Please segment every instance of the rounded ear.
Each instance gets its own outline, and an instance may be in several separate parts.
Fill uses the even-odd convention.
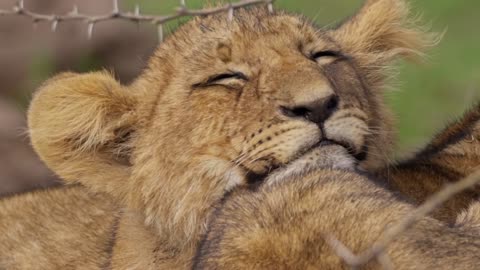
[[[418,55],[427,48],[435,44],[438,39],[438,35],[426,33],[425,29],[417,24],[417,19],[413,18],[410,13],[410,8],[405,0],[367,0],[363,6],[353,17],[341,24],[338,28],[334,30],[334,35],[347,50],[353,53],[380,53],[389,54],[390,56],[401,55],[409,56]]]
[[[130,175],[130,167],[129,160],[131,149],[131,141],[135,131],[137,122],[136,108],[138,103],[135,95],[122,86],[107,72],[97,72],[85,74],[63,73],[49,80],[38,90],[31,103],[28,114],[28,121],[30,137],[34,148],[44,162],[56,173],[67,182],[79,182],[96,191],[106,192],[116,196],[124,197],[122,192],[125,181]]]
[[[354,57],[361,67],[367,68],[373,72],[385,70],[391,62],[399,57],[407,57],[411,58],[422,56],[424,51],[428,48],[434,46],[440,39],[441,35],[434,33],[428,33],[427,29],[417,24],[418,18],[411,17],[409,5],[403,0],[367,0],[361,9],[352,17],[343,23],[338,28],[328,31],[346,53]],[[382,75],[376,74],[370,74],[373,78],[381,79]]]

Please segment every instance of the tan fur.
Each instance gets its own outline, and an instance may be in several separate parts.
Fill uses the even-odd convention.
[[[108,195],[90,192],[81,186],[76,185],[68,187],[55,188],[23,194],[0,200],[0,253],[0,269],[97,269],[107,266],[110,262],[110,251],[115,240],[114,230],[117,225],[120,211],[118,205],[114,204]]]
[[[399,161],[379,171],[378,176],[387,181],[391,189],[399,192],[417,203],[422,203],[430,196],[450,183],[460,180],[480,168],[480,103],[477,103],[458,120],[449,125],[433,139],[431,143],[413,157]],[[434,217],[450,223],[454,223],[459,212],[465,210],[474,201],[479,199],[480,193],[480,187],[477,186],[453,197],[433,213]]]
[[[270,173],[270,179],[287,175],[296,176],[304,173],[285,165],[302,163],[301,156],[338,168],[350,167],[353,162],[368,170],[384,167],[393,144],[392,123],[382,97],[391,64],[397,57],[415,55],[433,41],[410,22],[407,5],[401,0],[368,1],[358,14],[335,29],[316,29],[302,18],[282,13],[271,15],[264,7],[236,11],[233,22],[224,14],[194,19],[179,29],[159,47],[143,74],[132,85],[122,86],[106,72],[60,75],[45,83],[36,94],[29,111],[29,125],[33,146],[47,165],[68,183],[81,183],[85,188],[78,189],[79,196],[108,193],[107,203],[121,206],[121,210],[112,210],[110,218],[118,216],[118,223],[109,231],[114,240],[111,247],[98,253],[98,258],[109,258],[108,267],[117,268],[160,269],[188,268],[214,206],[233,188],[246,185],[255,175],[261,178]],[[0,265],[8,262],[9,269],[18,268],[20,263],[10,252],[10,242],[20,243],[31,236],[19,237],[14,233],[14,226],[9,226],[0,245]],[[333,161],[316,146],[331,141],[344,146],[360,160],[344,157]],[[35,239],[50,246],[43,252],[59,256],[72,253],[82,255],[83,250],[57,248],[57,239],[39,234]],[[78,210],[74,197],[65,193],[61,209],[50,215],[55,216]],[[53,192],[40,193],[37,204],[44,208],[54,207]],[[0,208],[22,209],[32,202],[7,199],[0,204]],[[34,226],[50,226],[33,212],[19,220]],[[54,255],[29,266],[45,269],[57,267]],[[63,221],[65,228],[91,216],[85,215]],[[11,211],[0,217],[0,221],[18,222]],[[104,238],[86,237],[87,241],[109,246]],[[336,56],[328,53],[315,61],[311,56],[317,52],[335,52]],[[105,226],[105,222],[91,223],[92,233]],[[83,238],[76,229],[64,232],[76,239]],[[86,204],[93,209],[102,208],[102,203],[94,200]],[[76,258],[67,261],[71,266],[79,263]],[[212,79],[226,73],[231,74],[216,81]],[[103,260],[98,259],[98,267],[104,267]]]
[[[480,202],[476,201],[470,205],[466,210],[459,215],[457,217],[455,225],[458,226],[466,227],[477,231],[477,235],[480,235]]]
[[[256,191],[244,189],[233,193],[218,210],[194,262],[194,269],[346,269],[350,269],[326,241],[327,237],[335,237],[353,252],[357,254],[369,248],[379,237],[385,228],[397,222],[415,209],[414,205],[396,197],[371,179],[354,172],[340,171],[320,167],[303,175],[287,178],[280,182],[272,185],[265,185]],[[394,269],[477,269],[480,262],[479,205],[473,205],[469,212],[462,214],[454,228],[430,217],[421,218],[414,226],[399,236],[388,246],[386,253]],[[383,269],[377,260],[373,260],[359,269]]]

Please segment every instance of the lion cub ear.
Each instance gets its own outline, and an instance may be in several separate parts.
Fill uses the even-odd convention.
[[[420,26],[416,25],[416,19],[412,18],[408,4],[403,0],[367,0],[363,6],[353,17],[346,21],[337,28],[331,31],[332,35],[347,53],[357,59],[360,65],[372,67],[385,65],[398,56],[408,57],[421,55],[425,49],[434,45],[438,42],[438,35],[431,33],[426,33],[425,29]]]
[[[35,95],[28,112],[28,122],[31,139],[34,148],[44,162],[56,173],[67,182],[79,182],[97,191],[107,192],[119,196],[130,173],[129,161],[132,137],[136,129],[137,119],[136,111],[137,101],[135,95],[122,86],[106,71],[86,74],[64,73],[49,80],[41,87]]]

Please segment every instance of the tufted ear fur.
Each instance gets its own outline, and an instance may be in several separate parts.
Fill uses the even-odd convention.
[[[388,67],[391,61],[399,57],[410,57],[421,56],[424,50],[436,44],[439,39],[439,35],[432,33],[427,33],[423,27],[416,25],[417,20],[410,15],[410,9],[405,0],[367,0],[363,6],[353,17],[341,24],[338,28],[331,31],[332,36],[336,39],[345,52],[353,56],[361,67],[367,69],[367,77],[369,74],[372,83],[376,83],[378,79],[383,79],[377,74],[368,73],[368,71],[377,71]]]
[[[120,85],[111,75],[105,72],[97,72],[85,74],[65,73],[48,80],[36,93],[30,107],[28,114],[28,122],[31,139],[34,148],[46,164],[56,173],[68,183],[79,182],[96,191],[106,192],[116,196],[123,197],[122,188],[124,181],[130,174],[129,158],[131,147],[131,142],[137,120],[135,108],[137,103],[136,97],[125,88]]]

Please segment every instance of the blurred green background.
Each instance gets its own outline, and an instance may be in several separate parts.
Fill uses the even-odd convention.
[[[430,51],[425,63],[399,63],[400,67],[399,78],[394,87],[387,92],[386,97],[396,113],[399,133],[399,143],[397,147],[397,154],[408,153],[417,149],[447,122],[452,120],[463,112],[466,107],[476,100],[480,100],[480,0],[416,0],[411,2],[413,13],[421,16],[424,22],[437,32],[445,32],[445,36],[437,47]],[[276,7],[303,14],[313,19],[320,25],[327,25],[338,22],[354,13],[363,4],[362,0],[278,0],[274,3]],[[170,0],[158,2],[149,0],[137,1],[126,1],[126,8],[132,8],[137,2],[145,10],[159,13],[174,9],[179,3],[175,0]],[[186,1],[189,7],[200,8],[205,1],[196,0]],[[177,24],[169,24],[169,30],[174,29]]]
[[[51,23],[40,23],[35,26],[30,19],[20,16],[0,16],[0,195],[53,184],[55,178],[38,159],[31,149],[26,135],[25,112],[33,91],[44,81],[56,73],[67,70],[82,72],[104,69],[113,71],[119,80],[126,84],[137,76],[158,44],[155,27],[148,24],[137,25],[133,22],[118,20],[100,23],[95,28],[92,41],[87,39],[85,22],[60,22],[55,33],[51,31]],[[430,25],[433,31],[446,33],[439,45],[431,50],[424,64],[399,63],[399,76],[394,88],[387,91],[386,98],[396,114],[399,133],[398,155],[410,153],[423,145],[431,136],[448,122],[456,118],[472,103],[480,98],[480,0],[417,0],[411,1],[414,14],[421,14],[424,22]],[[276,0],[275,7],[303,14],[313,19],[320,25],[334,24],[353,14],[362,4],[364,0]],[[25,7],[29,10],[44,14],[64,14],[72,10],[74,4],[78,5],[80,12],[87,14],[106,14],[112,11],[112,0],[25,0]],[[144,14],[171,14],[179,4],[179,0],[120,0],[122,11],[133,11],[137,3]],[[216,1],[186,0],[188,8],[201,8],[203,3]],[[16,0],[0,0],[0,9],[11,9]],[[166,33],[173,31],[184,19],[166,24]]]

